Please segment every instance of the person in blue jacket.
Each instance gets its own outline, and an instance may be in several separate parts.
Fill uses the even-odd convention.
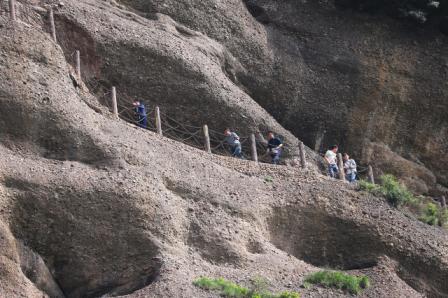
[[[137,101],[136,100],[133,104],[133,105],[135,108],[135,115],[137,123],[138,126],[142,128],[147,128],[147,117],[146,108],[143,102]]]

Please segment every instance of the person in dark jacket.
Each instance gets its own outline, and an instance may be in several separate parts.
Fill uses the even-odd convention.
[[[271,156],[272,160],[272,164],[279,164],[281,155],[282,153],[283,143],[279,138],[275,137],[274,133],[272,131],[268,132],[268,146],[267,153]]]
[[[143,102],[137,101],[136,100],[133,104],[133,105],[135,108],[135,115],[137,123],[138,126],[142,128],[147,128],[147,117],[146,108]]]

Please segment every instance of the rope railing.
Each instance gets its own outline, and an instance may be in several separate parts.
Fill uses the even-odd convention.
[[[146,125],[142,128],[157,132],[155,123],[156,116],[155,111],[158,109],[161,119],[161,127],[164,136],[199,149],[204,149],[206,142],[204,134],[204,128],[190,124],[183,123],[168,114],[155,107],[144,115],[137,115],[135,108],[132,104],[134,100],[125,94],[115,91],[117,98],[117,103],[118,117],[137,126],[142,126],[136,118],[144,116],[146,119]],[[216,154],[227,156],[231,156],[230,148],[226,143],[224,134],[212,129],[207,129],[208,136],[210,144],[210,152]],[[259,141],[255,139],[255,150],[261,149],[265,151],[267,147],[265,142]],[[248,145],[251,140],[251,136],[241,136],[240,141],[241,145]],[[113,111],[113,101],[106,100],[109,109]],[[252,152],[248,152],[248,148],[244,146],[244,155],[253,156]],[[104,98],[111,97],[112,92],[108,91],[103,94]]]
[[[229,147],[227,148],[224,135],[210,128],[206,125],[199,127],[190,124],[182,123],[165,113],[161,113],[159,107],[156,106],[153,110],[145,113],[146,123],[142,123],[136,119],[134,107],[129,105],[134,101],[125,94],[121,94],[114,86],[109,90],[104,91],[104,84],[95,78],[91,78],[84,84],[95,94],[100,94],[100,99],[109,109],[113,111],[114,116],[127,122],[145,129],[153,131],[170,138],[197,148],[206,149],[208,152],[223,155],[230,155]],[[267,148],[267,143],[264,139],[261,141],[256,139],[255,134],[248,136],[241,136],[240,141],[241,145],[245,145],[250,142],[250,153],[253,160],[258,162],[258,150],[265,151]],[[11,21],[16,22],[16,0],[0,0],[0,16],[3,11],[7,11],[4,3],[8,2],[9,12]],[[81,74],[81,52],[76,50],[69,56],[69,60],[74,64],[74,68],[79,79],[82,79]],[[50,33],[53,39],[57,44],[57,29],[55,25],[53,7],[52,5],[48,11]],[[303,143],[299,143],[300,158],[302,167],[306,168],[305,152]],[[369,166],[368,171],[373,182],[373,169]]]

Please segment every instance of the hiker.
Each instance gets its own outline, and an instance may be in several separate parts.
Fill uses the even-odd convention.
[[[328,172],[329,176],[333,178],[337,178],[337,175],[339,171],[337,164],[337,158],[338,146],[336,145],[332,145],[334,146],[330,146],[325,155],[324,158],[326,161],[328,165]]]
[[[147,119],[146,108],[143,102],[138,101],[134,101],[133,105],[135,108],[135,116],[137,123],[138,126],[142,128],[147,128]]]
[[[270,130],[268,133],[268,146],[267,153],[271,155],[272,160],[272,164],[279,164],[282,151],[283,143],[279,138],[275,137],[274,133]]]
[[[356,181],[357,173],[357,165],[354,159],[351,159],[349,155],[346,153],[345,152],[343,156],[344,164],[344,168],[345,172],[346,180],[351,183]]]
[[[239,136],[234,132],[233,132],[228,128],[226,128],[224,132],[225,137],[225,141],[228,145],[231,153],[233,157],[241,158],[242,159],[243,158],[242,153],[242,147],[241,145]]]

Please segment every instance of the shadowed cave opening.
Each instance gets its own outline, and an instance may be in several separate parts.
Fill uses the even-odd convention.
[[[250,14],[259,22],[263,24],[268,24],[270,23],[270,19],[266,12],[264,8],[258,5],[257,5],[255,0],[244,0],[244,2]]]
[[[436,259],[429,261],[417,252],[409,252],[404,248],[398,249],[396,245],[388,248],[374,225],[364,225],[345,218],[329,214],[322,210],[304,207],[300,208],[288,206],[274,208],[267,222],[269,228],[270,240],[276,247],[296,257],[317,267],[331,268],[339,270],[351,270],[369,268],[377,265],[380,257],[384,255],[398,261],[397,275],[414,289],[431,297],[445,297],[447,290],[446,278],[448,274],[445,269],[439,267],[440,262]]]
[[[13,232],[15,237],[41,256],[65,297],[100,297],[104,295],[125,295],[147,286],[157,279],[163,262],[157,245],[149,232],[140,227],[144,225],[142,211],[132,204],[132,198],[112,192],[102,191],[75,190],[61,186],[48,187],[21,180],[7,178],[5,184],[16,195],[16,203],[13,215]]]
[[[377,265],[378,258],[381,256],[385,249],[382,243],[376,240],[378,237],[371,227],[358,225],[352,222],[345,221],[340,218],[333,217],[318,210],[299,210],[292,208],[275,208],[272,217],[268,220],[270,229],[271,241],[275,246],[289,253],[294,256],[318,267],[327,267],[344,270],[359,269],[371,267]]]

